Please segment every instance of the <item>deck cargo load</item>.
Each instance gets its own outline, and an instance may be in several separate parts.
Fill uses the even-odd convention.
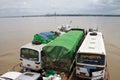
[[[43,66],[47,68],[51,68],[55,70],[66,71],[70,71],[72,68],[75,61],[76,52],[77,50],[84,38],[84,30],[80,29],[73,29],[71,30],[59,37],[49,43],[45,46],[43,47],[43,51],[44,55],[42,56]]]
[[[42,32],[38,34],[33,35],[35,36],[34,37],[33,41],[40,41],[42,43],[47,43],[56,38],[58,36],[53,32]]]

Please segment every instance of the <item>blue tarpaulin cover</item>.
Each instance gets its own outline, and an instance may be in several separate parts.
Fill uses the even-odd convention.
[[[33,41],[40,41],[42,43],[47,43],[56,38],[57,37],[55,33],[51,32],[41,32],[43,33],[35,34],[34,37]]]
[[[38,34],[40,36],[42,36],[47,42],[50,38],[52,38],[50,37],[55,35],[55,33],[49,32],[43,32]]]

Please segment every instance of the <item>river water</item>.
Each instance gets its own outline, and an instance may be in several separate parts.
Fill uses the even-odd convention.
[[[120,63],[119,65],[120,57],[120,39],[120,17],[109,17],[87,16],[76,16],[72,17],[68,16],[61,17],[60,15],[59,17],[55,16],[53,17],[27,17],[9,18],[0,18],[0,63],[1,61],[0,68],[0,73],[2,73],[6,72],[6,68],[9,68],[18,61],[19,61],[19,50],[21,46],[31,41],[32,41],[34,34],[41,32],[54,30],[58,28],[58,26],[69,24],[67,25],[71,25],[71,27],[77,27],[87,29],[95,27],[97,27],[99,31],[100,31],[103,33],[106,46],[107,56],[108,54],[108,65],[110,68],[110,72],[111,80],[117,80],[117,77],[120,77],[118,74],[120,74],[119,67],[120,69]],[[118,61],[118,65],[117,63]]]

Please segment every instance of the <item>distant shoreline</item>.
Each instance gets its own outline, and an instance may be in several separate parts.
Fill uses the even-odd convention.
[[[101,17],[106,16],[110,17],[108,16],[112,17],[110,16],[116,17],[120,17],[120,15],[110,15],[98,14],[51,14],[49,15],[50,14],[44,16],[103,16]]]
[[[78,16],[93,16],[106,17],[120,17],[120,15],[116,15],[104,14],[47,14],[43,15],[30,15],[16,16],[0,16],[0,18],[11,18],[24,17],[49,17],[62,16],[75,16],[73,17]]]

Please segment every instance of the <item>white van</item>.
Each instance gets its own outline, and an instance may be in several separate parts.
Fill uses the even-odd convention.
[[[80,77],[81,78],[95,80],[103,80],[105,78],[106,72],[106,54],[104,44],[103,37],[101,32],[88,32],[88,33],[83,42],[77,53],[76,64],[76,76]]]

